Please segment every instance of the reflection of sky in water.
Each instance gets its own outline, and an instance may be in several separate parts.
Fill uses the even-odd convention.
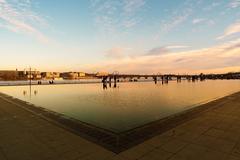
[[[29,86],[17,86],[0,87],[0,91],[18,98],[46,108],[75,118],[85,122],[118,132],[133,128],[140,125],[156,120],[180,111],[188,109],[197,104],[206,102],[240,90],[240,81],[234,80],[218,80],[214,81],[197,82],[195,83],[182,81],[181,83],[171,82],[167,85],[155,84],[152,82],[124,83],[118,83],[119,88],[109,88],[103,91],[102,84],[82,84],[60,85],[52,85],[32,86],[32,94],[30,99],[29,92]],[[23,90],[27,92],[25,96]],[[37,94],[33,94],[35,90]]]

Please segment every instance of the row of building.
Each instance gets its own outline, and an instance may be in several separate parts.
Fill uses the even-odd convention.
[[[34,80],[47,79],[55,80],[60,79],[82,79],[88,77],[89,75],[83,72],[62,72],[64,73],[58,72],[49,72],[31,71],[32,72],[28,71],[8,70],[0,70],[0,80],[25,80],[30,79],[30,78]]]

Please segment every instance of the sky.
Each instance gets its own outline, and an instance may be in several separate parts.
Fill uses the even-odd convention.
[[[13,69],[22,70],[31,67],[41,71],[74,71],[97,72],[112,72],[117,71],[121,73],[151,74],[160,73],[175,73],[179,74],[194,73],[220,73],[236,71],[240,71],[240,0],[173,0],[169,1],[163,0],[0,0],[0,70]]]

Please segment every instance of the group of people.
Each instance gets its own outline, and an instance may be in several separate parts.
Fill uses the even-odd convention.
[[[48,84],[54,84],[54,81],[52,80],[48,82],[50,83]]]
[[[107,82],[105,81],[101,82],[103,83],[103,88],[104,90],[107,89]],[[115,80],[113,87],[114,88],[118,87],[117,86],[117,84]],[[109,82],[109,86],[111,89],[112,85],[111,82]]]
[[[54,82],[55,81],[51,80],[47,83],[52,84],[54,84]],[[42,83],[42,81],[38,81],[38,83],[36,84],[41,85]]]

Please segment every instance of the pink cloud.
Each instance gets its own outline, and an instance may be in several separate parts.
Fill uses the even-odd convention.
[[[39,30],[34,25],[35,22],[35,25],[41,25],[45,23],[45,21],[35,13],[30,10],[29,9],[30,1],[26,0],[24,0],[18,3],[11,3],[5,0],[0,0],[0,6],[1,8],[0,13],[0,17],[4,22],[4,24],[1,24],[0,27],[7,29],[13,32],[26,34],[32,36],[36,38],[40,41],[45,43],[48,42],[48,38]],[[20,9],[15,5],[19,5],[22,7],[26,6],[25,10],[23,9],[24,8]]]
[[[150,55],[144,55],[136,57],[127,57],[120,59],[116,59],[104,61],[101,63],[93,65],[87,65],[84,69],[88,71],[94,70],[107,71],[111,73],[116,70],[122,73],[157,73],[199,73],[203,72],[206,73],[210,73],[213,71],[223,72],[232,71],[240,71],[238,70],[230,70],[240,68],[240,39],[236,39],[238,40],[228,42],[223,44],[203,49],[178,52],[174,52],[170,54],[153,55],[149,56]]]
[[[236,8],[240,7],[240,0],[232,0],[232,2],[228,5],[232,8]]]
[[[238,33],[240,33],[240,22],[237,22],[233,24],[228,27],[224,32],[224,34],[216,38],[219,40],[223,39],[230,36],[234,35]]]

